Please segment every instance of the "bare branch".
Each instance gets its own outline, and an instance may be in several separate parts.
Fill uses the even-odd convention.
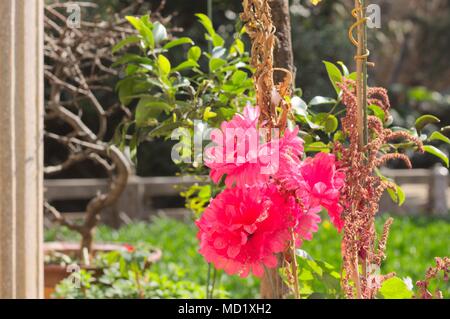
[[[45,64],[45,79],[49,94],[46,103],[46,138],[53,140],[67,148],[69,155],[58,164],[45,167],[45,174],[55,174],[85,160],[90,160],[101,166],[107,173],[111,180],[108,190],[103,193],[99,192],[87,205],[85,218],[82,224],[76,225],[69,222],[50,204],[45,204],[46,212],[51,213],[55,220],[82,235],[81,248],[88,248],[91,252],[94,230],[104,208],[114,204],[125,188],[130,172],[130,163],[123,153],[115,146],[111,146],[106,140],[109,117],[117,115],[131,117],[130,111],[120,103],[111,103],[104,105],[102,97],[105,93],[114,92],[111,83],[117,80],[118,72],[112,66],[114,59],[111,48],[127,36],[136,32],[123,17],[128,14],[134,15],[145,4],[145,0],[136,0],[121,13],[113,16],[107,21],[94,20],[90,21],[83,20],[79,29],[70,28],[66,24],[65,10],[70,3],[58,2],[46,5],[45,16],[45,36],[44,40]],[[167,23],[170,17],[163,17],[161,12],[166,1],[162,0],[158,8],[152,11],[152,18]],[[61,120],[72,129],[67,133],[61,133],[53,127],[50,133],[49,124],[59,124]],[[95,114],[98,125],[94,128],[85,119],[88,114]],[[86,8],[98,7],[96,2],[76,1],[79,6]],[[64,127],[63,132],[68,130]]]
[[[44,203],[44,209],[45,211],[53,216],[53,220],[63,226],[65,226],[70,229],[74,231],[80,232],[82,229],[82,227],[71,222],[66,219],[56,208],[51,205],[46,201]]]

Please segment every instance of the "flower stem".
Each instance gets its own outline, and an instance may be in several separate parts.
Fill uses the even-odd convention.
[[[217,269],[215,268],[213,268],[213,273],[212,286],[210,292],[210,298],[212,299],[214,295],[214,291],[216,282],[217,273]]]
[[[357,13],[358,26],[357,27],[357,48],[356,63],[357,81],[356,86],[358,115],[357,119],[358,135],[358,141],[360,150],[362,153],[364,147],[368,144],[368,120],[367,89],[367,60],[369,52],[367,48],[367,34],[366,11],[366,0],[355,0],[355,9]],[[354,278],[356,291],[358,300],[362,298],[361,287],[361,283],[359,273],[359,258],[356,257],[354,269]],[[366,277],[366,257],[361,262],[363,269],[363,276]]]
[[[368,138],[367,129],[367,49],[366,32],[365,9],[365,0],[355,0],[355,9],[357,13],[358,24],[357,29],[357,43],[356,66],[357,78],[356,82],[357,99],[358,111],[357,124],[359,136],[359,147],[362,149],[367,143]]]
[[[209,291],[211,275],[211,263],[208,263],[207,277],[206,284],[206,299],[209,299]]]
[[[355,287],[356,291],[356,298],[358,299],[362,299],[361,288],[360,281],[359,270],[358,257],[355,258],[354,272],[353,274]]]
[[[294,289],[295,299],[300,299],[299,281],[298,274],[298,265],[296,256],[295,239],[295,234],[293,230],[292,233],[292,242],[291,246],[292,260],[291,267],[292,275],[294,279]]]
[[[363,93],[362,91],[363,99],[363,112],[364,116],[363,123],[364,128],[363,135],[363,141],[364,145],[368,145],[368,105],[367,98],[368,76],[367,65],[368,67],[367,56],[363,64],[362,68],[363,86]],[[366,22],[362,24],[363,31],[362,50],[365,55],[369,53],[367,46],[367,24]],[[364,18],[366,19],[366,8],[365,4],[366,0],[361,0],[361,4]]]

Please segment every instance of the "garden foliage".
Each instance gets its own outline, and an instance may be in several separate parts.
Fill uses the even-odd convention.
[[[201,252],[209,262],[231,274],[246,276],[251,272],[262,277],[265,268],[277,267],[276,253],[301,246],[303,240],[311,240],[320,219],[318,212],[325,208],[339,231],[344,225],[343,211],[355,210],[355,200],[346,190],[345,183],[357,183],[352,178],[355,156],[355,131],[352,127],[352,84],[356,76],[342,63],[324,62],[331,83],[336,93],[335,97],[316,96],[307,103],[301,98],[301,91],[297,90],[296,95],[275,97],[291,107],[287,129],[282,128],[282,136],[258,143],[255,154],[259,155],[275,142],[280,148],[280,169],[264,176],[258,173],[263,166],[259,160],[249,153],[245,153],[243,163],[223,165],[207,161],[212,181],[218,185],[195,186],[184,193],[189,206],[199,215],[206,208],[198,223]],[[134,110],[134,120],[123,123],[117,133],[118,141],[123,148],[127,144],[135,155],[138,144],[151,137],[169,138],[174,129],[182,127],[194,131],[198,119],[213,127],[221,127],[221,136],[212,140],[219,145],[211,154],[213,159],[218,157],[238,159],[238,144],[230,150],[223,147],[232,137],[227,137],[226,128],[257,129],[263,125],[259,119],[259,108],[247,105],[253,102],[255,94],[250,77],[252,71],[244,45],[240,37],[244,30],[239,30],[233,42],[228,46],[205,15],[198,14],[198,19],[205,29],[205,39],[211,43],[212,50],[205,52],[189,38],[168,39],[164,26],[158,22],[152,23],[148,16],[127,18],[138,32],[116,45],[112,51],[116,52],[133,43],[133,49],[119,57],[115,65],[122,66],[125,76],[116,86],[122,103]],[[413,128],[392,127],[393,120],[387,111],[389,104],[385,91],[373,91],[373,97],[369,99],[369,123],[368,142],[378,144],[364,151],[376,162],[367,174],[377,173],[372,178],[374,182],[385,186],[392,198],[401,205],[406,200],[400,187],[382,175],[377,167],[389,160],[402,160],[409,163],[405,153],[416,150],[425,151],[441,159],[449,167],[449,161],[446,155],[431,143],[438,140],[445,143],[450,141],[441,131],[423,132],[426,126],[440,121],[432,115],[424,115],[417,120]],[[305,264],[294,255],[285,256],[285,278],[297,297],[309,294],[298,291],[297,282],[321,273],[320,282],[325,283],[324,273],[335,288],[327,295],[337,297],[342,293],[335,282],[338,278],[332,265],[307,259]],[[373,283],[366,297],[408,297],[403,282],[393,275],[372,274]],[[186,59],[176,63],[170,59],[171,48],[187,46]],[[206,171],[195,164],[193,169],[185,166],[183,171],[199,174]],[[377,242],[385,248],[388,225]],[[376,244],[372,234],[364,249]],[[378,194],[366,203],[374,207]],[[192,150],[186,149],[184,155],[191,158]],[[385,257],[381,250],[378,266]],[[344,281],[350,286],[348,273]],[[209,197],[214,197],[207,208]],[[308,267],[313,270],[306,274]],[[384,133],[387,137],[379,138]]]

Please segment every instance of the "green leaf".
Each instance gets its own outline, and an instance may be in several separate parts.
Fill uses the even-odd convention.
[[[126,72],[127,76],[133,75],[134,74],[140,69],[138,65],[132,64],[128,64],[126,68]]]
[[[387,191],[391,199],[394,203],[398,203],[398,198],[396,192],[391,188],[387,188]]]
[[[449,167],[449,159],[445,153],[439,149],[431,145],[425,145],[424,148],[425,152],[429,153],[439,158],[444,162],[447,167]]]
[[[138,31],[140,31],[142,27],[142,22],[139,18],[132,16],[127,16],[125,17],[134,28]]]
[[[444,134],[450,134],[450,126],[444,126],[446,127],[442,127],[440,131]]]
[[[344,133],[340,130],[336,132],[333,137],[333,141],[338,141],[343,142],[345,141],[345,137]]]
[[[203,115],[203,119],[206,121],[207,121],[211,118],[213,118],[217,116],[217,113],[211,111],[211,107],[206,107],[206,108]]]
[[[136,108],[135,116],[136,120],[136,126],[141,127],[148,125],[149,119],[153,119],[159,116],[163,112],[169,113],[173,108],[168,104],[162,101],[156,100],[152,97],[145,97],[141,98]]]
[[[141,39],[137,36],[130,36],[117,43],[112,49],[112,53],[115,53],[127,45],[139,42],[140,40]]]
[[[119,98],[120,102],[124,105],[126,105],[129,103],[128,98],[128,96],[132,95],[133,82],[134,82],[132,78],[127,78],[117,83],[116,88],[116,90],[119,94]]]
[[[387,191],[393,202],[398,204],[400,207],[404,202],[406,197],[404,192],[402,188],[394,182],[394,180],[383,175],[380,170],[377,167],[375,170],[375,174],[379,177],[384,181],[388,181],[395,185],[394,189],[390,188],[387,188]]]
[[[156,127],[149,133],[151,137],[152,136],[157,137],[166,136],[172,132],[175,129],[179,127],[180,127],[181,123],[178,122],[166,121]]]
[[[204,27],[211,37],[213,37],[216,33],[214,29],[213,25],[211,21],[207,15],[200,13],[196,14],[196,17],[197,15],[199,21]]]
[[[303,117],[307,118],[308,114],[307,112],[308,106],[304,100],[297,96],[293,96],[291,100],[291,103],[294,113]]]
[[[338,61],[337,64],[339,64],[341,67],[343,71],[343,75],[346,77],[348,77],[350,73],[349,72],[348,68],[347,67],[342,61]]]
[[[158,66],[160,71],[162,75],[166,76],[170,73],[171,69],[171,64],[169,60],[163,55],[159,55],[158,58]]]
[[[237,38],[231,48],[230,51],[231,54],[235,53],[242,54],[245,52],[245,46],[243,42],[238,38]]]
[[[326,119],[324,127],[325,128],[325,132],[330,134],[336,131],[338,127],[338,120],[334,115],[330,114],[329,114]]]
[[[182,37],[177,39],[176,39],[169,42],[164,45],[163,48],[167,50],[180,45],[187,44],[194,44],[193,40],[188,37]]]
[[[357,73],[355,72],[350,73],[347,77],[347,78],[352,80],[355,81],[356,81],[357,77]]]
[[[198,61],[201,55],[201,48],[197,46],[194,46],[190,48],[188,52],[188,59],[195,60],[193,61]]]
[[[314,118],[314,123],[322,127],[325,132],[330,134],[337,130],[339,124],[338,120],[334,115],[326,113],[318,113]]]
[[[130,77],[124,79],[117,83],[116,89],[117,89],[119,97],[119,101],[124,105],[127,106],[134,99],[131,97],[134,93],[134,91],[136,87],[136,82],[134,78]]]
[[[306,260],[306,262],[313,272],[314,273],[320,277],[322,277],[324,272],[321,266],[318,264],[313,260]]]
[[[327,104],[334,104],[338,102],[335,99],[327,97],[320,96],[316,96],[310,101],[309,106],[315,106]]]
[[[212,51],[212,58],[222,58],[226,53],[226,49],[221,46],[215,46]]]
[[[216,33],[212,37],[213,46],[216,47],[221,47],[223,46],[225,42],[223,38]]]
[[[448,144],[450,144],[450,139],[441,133],[436,131],[434,132],[433,132],[429,138],[430,142],[431,141],[439,140]]]
[[[396,190],[398,198],[398,205],[401,206],[404,204],[406,197],[405,193],[404,192],[402,187],[398,185],[396,185]]]
[[[301,258],[309,260],[314,260],[310,254],[306,251],[301,249],[296,249],[295,251],[295,255]]]
[[[133,134],[132,138],[130,142],[130,157],[132,160],[136,160],[138,144],[139,142],[139,135],[137,134]]]
[[[220,107],[217,112],[221,118],[228,120],[232,118],[235,113],[235,110],[232,108],[224,107]]]
[[[305,152],[322,152],[329,153],[330,150],[328,145],[322,142],[313,142],[315,143],[311,143],[305,146]]]
[[[226,64],[226,61],[222,59],[216,58],[212,58],[209,62],[209,66],[210,72],[214,72]]]
[[[140,19],[137,18],[132,16],[127,16],[126,18],[139,32],[143,38],[146,45],[152,49],[154,49],[155,43],[154,39],[153,34],[147,23],[144,22],[148,20],[148,16],[146,19],[145,16]]]
[[[322,62],[324,63],[330,80],[337,94],[339,94],[341,90],[336,84],[342,82],[342,74],[338,67],[332,63],[325,61]]]
[[[160,43],[168,38],[167,31],[164,25],[163,25],[158,21],[153,24],[153,35],[155,44],[159,44]]]
[[[377,105],[373,104],[372,104],[368,106],[368,109],[372,111],[374,115],[382,121],[382,123],[385,123],[385,113],[383,109]]]
[[[129,53],[125,54],[115,61],[112,66],[115,67],[125,64],[130,63],[148,64],[152,64],[153,61],[151,59],[144,57],[142,57],[136,54],[127,54]]]
[[[310,128],[315,130],[317,129],[321,129],[322,127],[314,123],[311,119],[307,111],[308,107],[308,105],[300,97],[296,96],[294,96],[291,100],[291,104],[294,111],[294,114],[298,115],[300,118],[308,124]]]
[[[238,70],[232,75],[231,79],[232,83],[237,86],[242,83],[246,81],[248,78],[248,76],[246,72],[239,70]]]
[[[199,67],[199,64],[195,61],[190,59],[190,60],[185,61],[179,64],[179,65],[172,69],[172,72],[175,72],[183,70],[189,68]]]
[[[146,45],[151,49],[154,49],[155,46],[153,36],[150,30],[146,27],[145,26],[143,33],[142,31],[143,35]]]
[[[393,277],[383,282],[381,287],[378,292],[381,297],[385,299],[411,299],[413,296],[413,292],[409,290],[405,282],[403,282],[399,277]]]
[[[153,23],[151,22],[150,15],[148,14],[144,15],[143,15],[140,20],[142,21],[143,25],[145,25],[148,29],[152,30],[153,28]]]
[[[427,114],[429,115],[424,115],[420,117],[416,120],[415,125],[416,129],[420,132],[424,127],[430,124],[440,123],[440,119],[433,115],[431,115]]]
[[[334,299],[342,297],[341,282],[341,276],[338,270],[332,265],[327,262],[313,259],[308,253],[303,250],[298,249],[296,252],[298,267],[298,279],[301,287],[300,291],[303,298],[315,298],[319,297],[327,299]]]
[[[387,189],[388,193],[391,198],[393,202],[398,204],[398,206],[402,206],[404,203],[406,198],[405,194],[403,190],[399,185],[395,184],[395,189],[389,188]]]

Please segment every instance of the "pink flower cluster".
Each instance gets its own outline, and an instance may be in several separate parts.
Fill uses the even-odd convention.
[[[238,274],[244,278],[251,272],[260,278],[264,272],[264,267],[273,268],[277,265],[276,254],[285,251],[289,243],[293,240],[298,248],[304,240],[311,240],[314,232],[318,230],[320,219],[319,213],[323,208],[327,209],[333,223],[339,230],[343,227],[339,191],[346,178],[333,154],[319,153],[313,158],[301,159],[303,155],[303,142],[298,136],[298,128],[287,130],[282,137],[273,137],[267,142],[258,140],[257,147],[251,147],[254,133],[246,134],[244,140],[237,141],[235,132],[231,129],[252,130],[257,131],[259,112],[258,108],[247,106],[242,114],[237,114],[228,122],[222,123],[220,132],[212,132],[212,139],[217,145],[209,151],[207,165],[211,169],[210,176],[215,183],[219,183],[225,175],[226,189],[213,199],[201,217],[196,223],[199,229],[200,251],[207,261],[229,274]],[[272,160],[276,154],[277,161]]]

